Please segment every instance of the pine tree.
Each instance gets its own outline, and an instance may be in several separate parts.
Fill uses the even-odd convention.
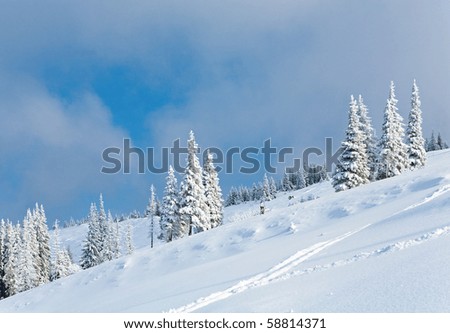
[[[204,163],[203,172],[203,186],[204,186],[206,202],[208,206],[209,216],[209,228],[214,228],[222,224],[223,216],[223,205],[222,192],[219,183],[219,178],[216,170],[213,164],[213,156],[207,151],[207,157]],[[245,194],[241,190],[242,200],[245,201]]]
[[[271,197],[269,180],[268,179],[267,174],[264,174],[262,190],[262,196],[261,200],[264,201],[270,201],[272,197]]]
[[[377,141],[374,130],[372,126],[371,118],[369,116],[367,107],[364,103],[363,99],[361,95],[359,95],[358,102],[358,114],[360,122],[361,127],[361,131],[364,136],[364,142],[366,147],[368,163],[369,170],[370,174],[369,176],[369,180],[372,181],[376,180],[377,170],[378,151],[377,146]]]
[[[99,235],[99,241],[98,248],[100,259],[99,263],[112,260],[113,256],[111,242],[112,237],[111,236],[111,229],[109,223],[104,205],[104,202],[102,194],[100,194],[99,201],[98,219]]]
[[[205,193],[202,180],[202,172],[197,155],[197,145],[195,141],[194,133],[191,131],[189,136],[188,145],[188,151],[187,164],[183,181],[181,185],[180,198],[180,209],[179,232],[174,234],[175,238],[183,237],[189,234],[190,235],[201,232],[209,228],[209,215],[208,206],[206,202]]]
[[[364,136],[361,131],[361,125],[359,121],[357,104],[352,95],[351,97],[348,127],[346,133],[346,139],[342,143],[343,152],[339,158],[339,162],[336,168],[332,183],[336,191],[340,191],[350,189],[369,182],[369,174],[368,161],[366,151],[366,147],[364,143]]]
[[[59,239],[59,232],[58,221],[55,221],[53,237],[53,251],[52,265],[51,280],[54,280],[68,276],[72,273],[72,266],[73,264],[67,249],[61,249],[61,245]]]
[[[436,143],[438,150],[441,150],[449,148],[446,142],[442,139],[441,134],[439,131]]]
[[[397,101],[395,97],[395,90],[394,83],[391,82],[389,98],[388,97],[384,115],[384,120],[382,128],[382,136],[380,142],[380,154],[378,168],[378,180],[395,176],[401,173],[408,166],[407,153],[407,147],[404,142],[404,132],[402,118],[397,111]]]
[[[426,147],[426,151],[434,151],[439,150],[439,149],[436,138],[434,132],[433,130],[430,139],[428,141],[428,145]]]
[[[20,251],[20,256],[18,265],[19,271],[21,275],[20,284],[18,287],[19,291],[24,291],[36,287],[41,283],[38,275],[39,267],[38,265],[39,261],[38,245],[36,237],[36,232],[34,228],[32,216],[29,210],[28,210],[23,222],[22,244]]]
[[[81,260],[80,264],[83,269],[93,267],[101,263],[102,261],[100,250],[100,244],[101,240],[100,233],[98,217],[98,212],[95,204],[93,202],[91,205],[90,212],[88,218],[88,233],[83,247]]]
[[[4,271],[3,282],[5,287],[4,298],[14,295],[18,292],[19,276],[18,270],[19,250],[19,242],[20,238],[17,234],[16,229],[9,220],[6,225],[5,232],[4,248],[3,259],[3,267]]]
[[[177,180],[173,169],[170,165],[166,179],[166,183],[162,205],[161,210],[161,225],[163,237],[167,243],[173,240],[173,235],[175,230],[179,225],[179,210],[178,193],[178,189]],[[181,230],[176,232],[177,233],[181,233]]]
[[[120,257],[120,234],[119,227],[117,219],[113,219],[112,215],[110,211],[108,211],[108,224],[110,228],[110,242],[113,259],[116,259]]]
[[[133,237],[133,228],[130,221],[129,220],[127,224],[126,235],[126,252],[128,256],[134,252]]]
[[[154,218],[156,211],[156,210],[155,189],[153,185],[151,185],[150,190],[150,197],[146,213],[147,216],[150,220],[150,226],[149,235],[151,248],[153,248],[154,244],[154,239],[155,227]]]
[[[4,270],[5,250],[6,229],[6,226],[4,220],[2,219],[0,223],[0,300],[6,297],[6,287],[4,283]]]
[[[419,94],[419,90],[416,84],[416,81],[414,80],[413,84],[411,100],[411,110],[409,115],[409,119],[407,129],[407,135],[408,155],[409,167],[413,169],[424,166],[426,162],[426,154],[424,146],[424,141],[422,131],[422,118],[421,103]]]
[[[44,209],[42,205],[40,207],[36,202],[36,206],[33,212],[33,216],[36,230],[36,238],[38,246],[37,248],[38,252],[37,270],[38,284],[40,285],[49,282],[50,278],[50,259],[51,255],[50,244],[50,237],[48,232],[47,221]]]
[[[282,190],[286,192],[288,191],[292,191],[294,188],[294,186],[292,182],[291,181],[291,175],[285,172],[282,179]]]
[[[271,200],[276,198],[277,190],[276,183],[273,177],[270,177],[269,180],[269,191],[271,199]]]

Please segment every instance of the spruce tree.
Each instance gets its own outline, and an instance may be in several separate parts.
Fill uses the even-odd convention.
[[[364,140],[365,138],[361,130],[361,125],[359,121],[358,110],[355,99],[351,96],[348,127],[346,133],[346,138],[342,143],[343,152],[339,158],[339,162],[336,168],[332,181],[332,183],[336,191],[341,191],[353,188],[369,182],[369,171],[367,155]]]
[[[377,141],[374,130],[372,126],[371,118],[369,116],[367,107],[364,103],[363,99],[361,95],[359,95],[358,102],[358,114],[360,122],[361,127],[361,131],[364,136],[364,142],[366,147],[368,163],[369,171],[369,181],[376,181],[377,169],[378,152],[377,145]]]
[[[176,230],[179,226],[179,210],[178,189],[177,180],[173,169],[170,165],[166,180],[166,184],[162,203],[161,212],[161,227],[164,239],[167,243],[173,240],[174,230],[176,235],[177,234],[181,233],[181,230]]]
[[[146,212],[146,216],[150,219],[150,224],[149,235],[151,248],[153,248],[154,244],[155,223],[154,220],[155,215],[156,211],[155,189],[153,185],[151,185],[150,190],[150,197]]]
[[[6,288],[4,282],[4,270],[5,250],[6,226],[4,220],[2,219],[0,222],[0,299],[6,297],[5,292],[6,292]]]
[[[100,233],[98,217],[98,212],[95,204],[93,202],[91,205],[90,212],[88,218],[88,234],[83,246],[81,260],[80,264],[83,269],[93,267],[101,263],[102,261],[100,250],[100,244],[101,240]]]
[[[294,189],[294,186],[292,182],[291,183],[291,178],[290,174],[289,174],[285,172],[282,179],[282,190],[286,192],[291,191]]]
[[[130,221],[127,222],[126,231],[126,240],[125,238],[126,244],[125,242],[126,252],[128,256],[134,252],[133,237],[133,228]]]
[[[42,205],[40,207],[36,202],[36,206],[33,212],[33,216],[36,230],[36,238],[38,245],[37,249],[38,253],[37,271],[38,283],[40,285],[49,282],[50,278],[50,259],[51,255],[50,244],[50,237],[48,232],[47,221],[44,209]]]
[[[267,175],[268,174],[264,174],[262,189],[262,196],[261,200],[264,201],[269,201],[272,199],[270,187],[269,181]]]
[[[199,160],[196,154],[198,149],[195,140],[194,134],[191,130],[189,137],[188,144],[188,151],[187,164],[185,169],[185,173],[180,192],[180,209],[179,232],[175,235],[175,238],[179,238],[201,232],[209,228],[209,215],[208,206],[206,202],[205,193],[202,180],[202,169],[200,166]]]
[[[407,153],[407,147],[404,141],[404,132],[402,118],[398,113],[397,104],[397,100],[395,97],[395,87],[393,82],[391,82],[389,95],[384,114],[384,120],[382,128],[382,136],[380,140],[380,152],[377,178],[382,179],[395,176],[401,173],[408,166]]]
[[[38,248],[36,238],[36,234],[31,216],[28,211],[26,216],[24,219],[23,224],[22,241],[20,251],[20,256],[18,265],[19,271],[21,275],[20,283],[19,288],[18,286],[19,291],[25,291],[29,289],[33,288],[39,285],[40,281],[38,274],[39,268],[37,258],[39,258],[38,251],[37,253]]]
[[[424,140],[422,132],[422,118],[421,103],[419,94],[419,90],[417,86],[415,79],[413,83],[411,102],[411,110],[409,115],[409,119],[407,129],[407,137],[408,155],[409,167],[413,169],[424,166],[426,162],[426,154],[424,146]]]
[[[208,207],[209,215],[209,228],[214,228],[222,224],[223,216],[223,205],[222,192],[219,183],[219,178],[216,170],[213,163],[213,156],[207,151],[207,157],[204,163],[203,172],[203,184],[205,192],[205,196]],[[244,198],[245,194],[241,191],[242,196],[242,200],[245,201]]]
[[[9,220],[6,225],[6,230],[4,243],[3,266],[4,271],[3,282],[5,287],[4,298],[14,295],[18,292],[19,276],[18,267],[19,253],[20,237],[17,233],[16,229]]]

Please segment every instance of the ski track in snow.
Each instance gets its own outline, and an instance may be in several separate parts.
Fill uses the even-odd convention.
[[[439,197],[449,191],[450,191],[450,184],[441,187],[435,191],[430,195],[424,198],[423,200],[404,209],[400,212],[398,213],[402,213],[418,207],[423,205]]]
[[[182,313],[193,312],[210,304],[227,298],[250,289],[266,285],[275,281],[283,279],[290,275],[289,272],[297,266],[323,250],[357,233],[371,225],[369,223],[368,225],[335,238],[331,240],[317,243],[292,255],[282,262],[269,269],[268,271],[258,274],[248,279],[241,281],[225,290],[213,293],[208,296],[200,298],[192,303],[175,309],[172,309],[168,312]]]
[[[439,228],[414,239],[407,240],[394,243],[370,252],[364,252],[357,254],[350,258],[336,261],[329,264],[321,265],[302,270],[294,271],[279,277],[273,282],[278,281],[285,280],[297,275],[309,274],[314,272],[323,271],[336,267],[347,265],[358,261],[391,253],[404,250],[414,246],[416,246],[428,241],[434,239],[450,234],[450,226],[444,226],[446,227]]]

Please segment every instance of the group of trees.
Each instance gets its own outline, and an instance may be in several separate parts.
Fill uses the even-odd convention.
[[[437,137],[435,136],[434,131],[433,131],[430,138],[426,138],[425,141],[425,149],[427,152],[432,151],[447,149],[449,148],[448,144],[443,140],[440,133],[438,133]]]
[[[213,164],[213,157],[208,151],[202,168],[197,155],[198,147],[192,130],[189,134],[187,164],[184,173],[183,181],[178,189],[177,180],[173,168],[169,167],[163,199],[160,208],[160,222],[162,234],[161,237],[167,242],[214,228],[222,224],[223,214],[223,200],[217,172]]]
[[[405,135],[403,120],[398,111],[394,83],[391,82],[389,95],[384,112],[384,119],[382,127],[382,135],[380,139],[376,139],[368,112],[361,95],[357,101],[351,96],[348,125],[345,139],[342,143],[342,152],[332,180],[333,185],[336,191],[340,191],[356,187],[370,182],[395,176],[407,169],[413,169],[422,167],[426,164],[425,141],[422,134],[422,116],[419,90],[414,80],[412,91],[410,113]]]
[[[278,192],[284,192],[301,189],[320,182],[329,179],[328,175],[324,166],[316,165],[313,164],[309,166],[304,166],[305,171],[299,170],[292,172],[285,172],[281,180],[277,181],[271,176],[264,175],[263,181],[253,184],[251,188],[244,186],[232,187],[225,201],[225,206],[237,205],[244,202],[255,201],[269,201],[275,198]]]
[[[88,233],[82,250],[82,254],[80,262],[81,268],[86,269],[95,266],[106,261],[109,261],[120,257],[121,253],[121,235],[117,219],[114,220],[109,210],[107,215],[104,206],[103,196],[100,193],[99,206],[98,210],[96,203],[91,203],[90,210],[88,217]],[[126,229],[125,246],[124,245],[126,254],[131,254],[133,251],[132,228],[129,222]]]
[[[37,205],[32,211],[28,209],[22,224],[18,223],[14,225],[11,221],[6,221],[2,220],[0,224],[0,299],[8,297],[20,292],[25,291],[71,273],[74,269],[68,251],[60,248],[59,241],[55,241],[53,248],[51,250],[50,240],[45,212],[43,206]]]

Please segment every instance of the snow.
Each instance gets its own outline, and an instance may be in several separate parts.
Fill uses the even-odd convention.
[[[0,312],[450,312],[450,266],[448,262],[450,245],[450,150],[428,153],[428,164],[425,168],[406,172],[401,175],[335,194],[330,182],[323,182],[294,192],[278,193],[277,198],[266,203],[265,215],[259,215],[259,203],[250,202],[226,208],[224,225],[208,231],[167,243],[157,240],[154,248],[150,249],[148,235],[149,221],[145,219],[132,220],[136,251],[131,254],[0,301]],[[69,245],[75,259],[79,258],[87,227],[83,225],[60,230],[61,245]],[[123,233],[128,222],[120,222]]]

